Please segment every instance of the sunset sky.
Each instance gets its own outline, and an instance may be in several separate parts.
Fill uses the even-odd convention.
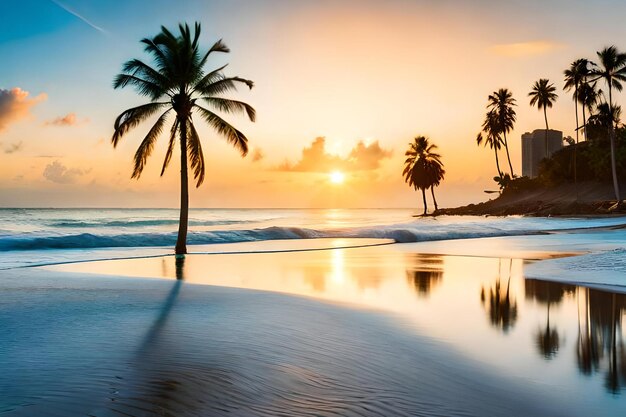
[[[235,96],[255,106],[258,115],[256,124],[236,115],[226,117],[249,137],[252,150],[245,159],[202,123],[198,123],[208,168],[205,184],[191,192],[191,207],[413,207],[421,204],[421,196],[404,184],[401,174],[405,148],[415,135],[426,135],[439,146],[448,175],[438,191],[440,205],[449,206],[487,199],[484,189],[495,189],[493,152],[474,144],[484,116],[487,95],[501,87],[510,88],[518,102],[518,123],[510,138],[513,166],[521,174],[520,134],[543,126],[543,114],[528,105],[528,92],[536,79],[549,78],[558,87],[559,99],[548,114],[550,126],[574,137],[574,107],[570,94],[562,91],[564,69],[578,57],[596,58],[595,51],[612,44],[626,51],[626,1],[531,0],[521,1],[451,0],[190,0],[186,1],[138,0],[25,0],[0,4],[0,207],[178,207],[178,166],[173,163],[163,178],[159,177],[166,141],[164,137],[139,181],[130,179],[134,151],[151,125],[144,124],[125,137],[116,150],[110,145],[114,118],[123,110],[147,101],[129,89],[113,90],[112,79],[130,57],[148,60],[138,40],[156,35],[161,25],[172,28],[180,22],[202,22],[202,43],[206,49],[222,37],[232,53],[213,57],[210,68],[230,63],[224,72],[253,80],[256,86],[250,91],[241,89]],[[342,182],[330,174],[335,170],[345,174]]]

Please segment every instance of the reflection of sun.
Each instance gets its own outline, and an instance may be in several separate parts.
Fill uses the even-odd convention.
[[[342,172],[338,171],[334,171],[329,174],[329,176],[330,182],[334,184],[342,184],[345,180],[345,174]]]

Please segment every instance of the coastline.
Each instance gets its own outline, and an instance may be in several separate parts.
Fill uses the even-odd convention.
[[[451,208],[444,208],[435,212],[436,215],[468,215],[497,216],[520,215],[540,217],[556,216],[595,217],[622,216],[626,214],[626,207],[616,208],[612,188],[605,184],[590,182],[583,182],[577,185],[568,183],[549,187],[544,187],[521,190],[511,189],[506,189],[496,198],[483,202]]]

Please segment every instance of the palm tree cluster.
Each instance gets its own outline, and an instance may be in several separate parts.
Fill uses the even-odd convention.
[[[174,120],[169,130],[169,141],[161,171],[162,176],[171,161],[178,140],[179,144],[181,172],[180,219],[175,254],[186,254],[189,197],[188,192],[188,161],[198,188],[203,183],[205,176],[205,164],[201,141],[193,120],[194,114],[202,119],[239,151],[243,157],[248,153],[248,140],[245,135],[219,116],[215,111],[232,114],[245,114],[251,121],[255,121],[255,109],[243,102],[223,97],[224,93],[235,91],[238,84],[253,88],[253,81],[237,77],[227,77],[223,73],[224,66],[208,71],[204,69],[211,54],[231,52],[221,39],[214,43],[208,51],[202,51],[199,44],[201,29],[200,24],[196,23],[193,32],[187,24],[179,26],[180,35],[175,35],[163,26],[155,38],[142,40],[145,52],[152,56],[153,64],[149,65],[138,59],[129,60],[123,66],[122,71],[114,80],[114,88],[133,87],[141,95],[149,98],[150,102],[124,111],[115,119],[112,143],[115,148],[123,136],[132,129],[153,116],[159,116],[135,152],[132,178],[139,178],[170,116]]]
[[[439,186],[445,175],[445,171],[441,159],[441,155],[435,152],[438,146],[430,143],[428,138],[424,136],[416,136],[413,142],[409,142],[409,148],[405,153],[406,159],[404,165],[403,175],[405,182],[416,190],[420,189],[422,193],[424,209],[424,215],[427,215],[427,207],[426,190],[430,188],[436,212],[438,207],[434,191],[434,187]]]
[[[573,91],[573,99],[575,103],[576,131],[576,145],[579,141],[579,130],[583,131],[585,140],[591,139],[588,135],[590,128],[606,132],[610,146],[610,157],[611,173],[616,201],[620,204],[621,200],[617,168],[616,130],[620,122],[621,108],[613,102],[613,89],[620,92],[623,88],[622,82],[626,81],[626,53],[622,53],[614,46],[609,46],[597,52],[598,64],[584,58],[574,60],[564,72],[564,91]],[[574,179],[577,183],[577,145],[574,149]],[[599,81],[604,82],[608,89],[608,98],[598,86]],[[578,106],[582,108],[582,126],[578,121]]]
[[[618,178],[616,155],[616,131],[620,124],[621,109],[613,100],[613,91],[621,91],[626,80],[626,53],[622,53],[614,45],[597,52],[598,64],[584,58],[575,60],[564,72],[564,91],[573,91],[573,99],[575,103],[576,131],[576,145],[579,143],[579,131],[583,131],[585,140],[589,139],[588,133],[593,129],[604,132],[610,144],[610,156],[611,174],[616,200],[621,201]],[[511,131],[516,120],[514,108],[515,100],[507,89],[499,89],[488,97],[487,111],[481,132],[476,137],[477,145],[489,146],[494,152],[498,174],[494,179],[515,178],[510,160],[506,134]],[[549,156],[548,141],[548,133],[549,127],[547,110],[552,107],[558,98],[555,85],[545,78],[541,78],[533,84],[529,94],[531,106],[536,106],[544,115],[546,135],[545,140],[545,155]],[[510,175],[502,172],[497,154],[503,147],[506,151],[509,163]],[[577,177],[576,146],[574,146],[574,181],[577,182]],[[606,95],[598,86],[601,81],[608,87]],[[579,106],[582,111],[582,125],[579,120]]]
[[[515,176],[510,158],[508,143],[506,135],[513,129],[516,118],[516,113],[514,109],[516,102],[509,90],[505,88],[501,88],[488,96],[487,112],[482,127],[482,131],[477,135],[476,139],[477,145],[484,144],[494,150],[498,177],[503,178],[504,174],[500,168],[498,152],[503,146],[505,148],[511,176]]]

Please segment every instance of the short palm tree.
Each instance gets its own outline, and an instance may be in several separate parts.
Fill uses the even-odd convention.
[[[217,110],[226,113],[245,113],[251,121],[255,121],[255,109],[243,102],[222,97],[222,94],[235,90],[239,83],[252,89],[252,81],[237,77],[227,77],[222,72],[224,66],[207,72],[204,67],[212,53],[228,53],[229,49],[220,39],[206,52],[199,48],[200,24],[196,22],[193,33],[187,24],[179,26],[180,35],[175,35],[163,26],[161,32],[152,39],[143,39],[144,50],[153,57],[152,67],[138,59],[127,60],[121,72],[114,80],[114,88],[133,87],[139,94],[149,98],[150,102],[124,111],[115,119],[112,141],[114,148],[127,132],[152,116],[160,115],[141,143],[135,154],[132,178],[139,178],[152,151],[170,115],[174,116],[169,133],[169,142],[161,171],[162,175],[170,162],[178,139],[180,147],[181,167],[180,217],[177,241],[175,249],[176,254],[185,254],[188,223],[188,159],[198,188],[205,178],[205,163],[200,138],[192,120],[194,114],[199,116],[245,156],[248,152],[247,137],[213,111]],[[200,106],[200,102],[209,107]]]
[[[536,81],[532,88],[531,92],[528,94],[531,98],[530,103],[531,106],[537,106],[538,110],[543,110],[546,127],[545,136],[545,157],[549,158],[548,135],[548,131],[549,129],[547,115],[547,108],[551,108],[558,96],[555,92],[557,88],[547,79],[541,79]]]
[[[500,134],[499,119],[497,113],[492,110],[487,113],[482,126],[482,131],[477,135],[476,140],[477,145],[479,146],[484,143],[484,146],[490,145],[488,146],[494,150],[496,166],[497,167],[498,177],[502,177],[503,175],[499,165],[498,151],[501,149],[503,143]]]
[[[618,91],[623,90],[622,82],[626,81],[626,54],[619,52],[615,46],[610,46],[597,53],[599,60],[599,66],[595,67],[592,73],[598,79],[603,79],[606,83],[608,87],[608,94],[609,114],[612,114],[614,105],[612,98],[612,91],[614,87]],[[611,155],[611,165],[615,196],[619,205],[621,200],[616,165],[616,150],[615,125],[611,124],[609,128],[609,132]]]
[[[509,90],[505,88],[502,88],[489,95],[487,108],[494,111],[497,117],[499,131],[502,137],[512,178],[514,175],[513,168],[511,163],[507,138],[506,134],[513,129],[516,118],[516,113],[513,107],[516,105],[516,101]]]
[[[427,215],[427,202],[425,193],[427,189],[439,184],[445,174],[441,160],[441,156],[435,152],[437,146],[429,142],[429,139],[424,136],[416,136],[413,142],[409,142],[409,148],[405,153],[406,158],[403,173],[406,182],[416,190],[420,189],[422,192],[424,208],[424,215]]]

